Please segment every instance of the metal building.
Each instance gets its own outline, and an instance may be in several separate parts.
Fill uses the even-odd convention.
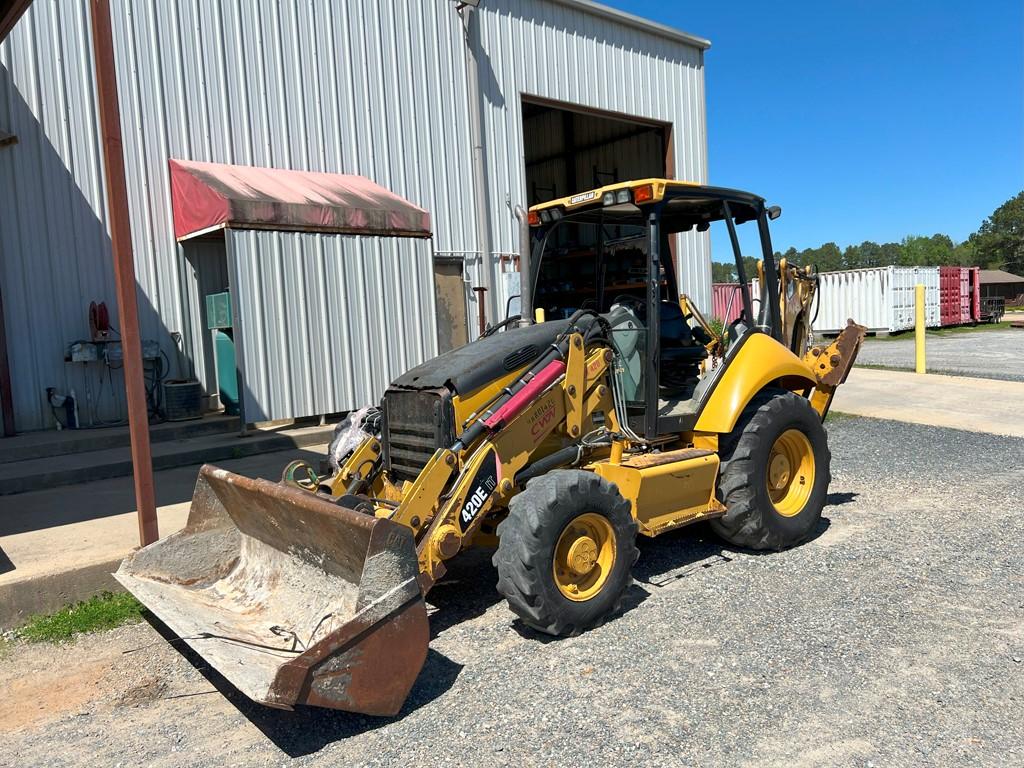
[[[143,336],[157,342],[173,377],[195,370],[209,395],[216,387],[203,376],[203,341],[185,331],[199,325],[188,289],[190,262],[174,239],[168,161],[178,159],[364,176],[431,213],[437,318],[411,315],[399,261],[363,254],[386,272],[378,305],[365,312],[389,318],[388,335],[374,355],[329,344],[289,346],[289,360],[274,360],[275,346],[264,344],[266,391],[255,396],[274,406],[257,415],[274,418],[353,408],[378,397],[386,382],[433,349],[416,338],[437,325],[443,347],[475,335],[477,286],[487,286],[488,319],[501,320],[508,298],[504,274],[515,271],[520,247],[515,208],[616,180],[655,175],[707,182],[703,53],[709,42],[584,0],[485,0],[461,13],[451,0],[197,0],[125,0],[112,4],[117,72]],[[68,343],[87,337],[89,301],[106,300],[117,328],[87,0],[36,0],[0,46],[0,288],[2,292],[17,428],[22,431],[54,426],[45,388],[91,394],[93,415],[108,421],[123,416],[123,386],[116,369],[64,362]],[[283,368],[346,370],[352,360],[321,358],[325,351],[366,358],[364,380],[325,399],[279,396]],[[710,260],[706,234],[687,233],[677,245],[682,287],[704,310],[710,309]],[[284,242],[264,232],[238,230],[226,240],[257,254],[276,247],[277,259],[302,250],[299,234]],[[317,299],[292,290],[292,281],[277,286],[284,307],[294,309]]]

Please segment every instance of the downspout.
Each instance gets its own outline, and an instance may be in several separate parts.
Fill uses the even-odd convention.
[[[521,318],[520,325],[532,325],[534,316],[532,290],[533,286],[532,273],[532,258],[530,238],[530,230],[527,211],[522,205],[516,205],[514,211],[518,223],[520,246],[520,257],[519,261],[520,277],[520,312]]]
[[[475,6],[460,2],[456,8],[462,23],[465,48],[465,57],[470,136],[473,155],[472,171],[476,225],[479,237],[478,244],[482,252],[480,265],[482,285],[486,292],[477,300],[484,302],[485,317],[495,318],[493,309],[495,305],[494,272],[492,260],[493,246],[490,209],[488,199],[486,161],[483,139],[483,94],[480,87],[478,63],[473,43],[472,25],[479,31],[479,23],[472,22],[476,16]]]

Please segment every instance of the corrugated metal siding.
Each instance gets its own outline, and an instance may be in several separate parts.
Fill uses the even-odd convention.
[[[387,383],[405,371],[438,353],[431,246],[429,240],[230,230],[227,234],[228,263],[239,325],[234,336],[242,339],[239,359],[243,370],[243,404],[245,417],[250,422],[338,412],[379,402]]]
[[[363,174],[432,212],[435,252],[465,253],[479,285],[480,241],[472,212],[471,154],[462,31],[452,3],[442,0],[242,0],[127,0],[112,3],[115,49],[143,333],[175,360],[172,331],[191,339],[189,354],[198,361],[201,352],[187,267],[172,237],[167,159],[172,158]],[[41,396],[44,386],[81,389],[80,371],[61,362],[64,343],[87,334],[86,307],[91,297],[115,304],[107,231],[87,0],[37,0],[0,48],[0,128],[18,134],[21,143],[0,151],[0,243],[19,429],[34,429],[52,424]],[[559,4],[526,0],[485,3],[479,14],[486,60],[482,74],[494,254],[518,252],[517,228],[509,206],[524,201],[521,93],[672,123],[676,177],[706,181],[702,53],[697,48]],[[689,234],[681,256],[684,287],[704,309],[711,303],[707,236]]]
[[[939,272],[937,267],[905,267],[889,266],[883,267],[820,273],[817,314],[813,327],[814,331],[821,333],[834,333],[844,329],[849,318],[873,331],[882,332],[896,332],[913,328],[915,323],[915,286],[922,283],[925,287],[925,320],[928,327],[940,326]]]
[[[712,288],[712,306],[711,317],[720,321],[727,326],[739,318],[744,310],[741,283],[713,283]],[[756,280],[751,285],[751,295],[754,299],[753,287]]]
[[[114,297],[105,208],[105,190],[92,79],[81,74],[93,70],[85,1],[77,2],[35,2],[0,48],[0,128],[18,135],[18,144],[0,150],[0,259],[17,429],[38,429],[54,424],[43,390],[50,385],[65,393],[73,388],[83,404],[82,419],[86,423],[85,396],[87,385],[94,393],[99,389],[100,367],[64,364],[65,344],[89,336],[88,301],[106,300],[114,326],[119,326]],[[98,414],[104,420],[117,416],[123,407],[123,378],[115,371],[114,401],[105,393]]]

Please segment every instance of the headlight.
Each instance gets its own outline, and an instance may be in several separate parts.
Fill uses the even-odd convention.
[[[563,211],[559,208],[555,208],[550,210],[551,216],[551,221],[557,221],[563,217]]]
[[[540,212],[540,218],[543,223],[549,223],[551,220],[551,215],[549,211],[545,209]]]
[[[626,203],[630,202],[630,191],[627,189],[622,189],[617,191],[615,197],[617,203]]]
[[[603,194],[602,199],[602,204],[605,206],[609,206],[615,204],[615,194],[610,191]]]

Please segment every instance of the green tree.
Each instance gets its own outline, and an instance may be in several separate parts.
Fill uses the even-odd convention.
[[[729,283],[736,282],[736,272],[735,265],[731,263],[712,262],[712,282],[717,283]]]
[[[970,236],[969,241],[972,247],[976,265],[1003,269],[1016,274],[1024,274],[1024,190],[995,210],[981,225],[978,231]]]
[[[925,266],[948,265],[954,263],[954,243],[948,235],[936,234],[931,237],[917,236],[908,236],[900,243],[901,251],[899,264],[907,266]]]

